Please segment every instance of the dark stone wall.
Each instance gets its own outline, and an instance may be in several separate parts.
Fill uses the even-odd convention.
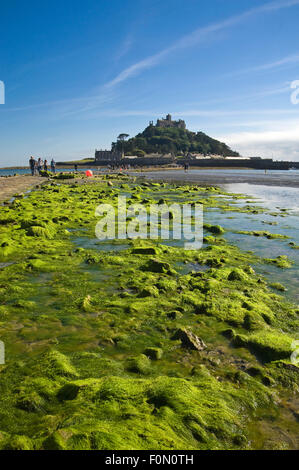
[[[168,165],[171,164],[176,163],[183,166],[186,162],[191,167],[197,167],[226,168],[240,168],[263,169],[287,170],[291,168],[299,169],[299,162],[275,161],[271,159],[244,160],[236,158],[231,160],[221,159],[206,159],[202,160],[182,159],[177,160],[170,158],[154,158],[140,157],[142,158],[128,159],[124,158],[120,161],[116,162],[111,162],[111,160],[106,160],[96,161],[92,164],[95,166],[105,166],[113,164],[124,165],[128,165],[136,167]]]

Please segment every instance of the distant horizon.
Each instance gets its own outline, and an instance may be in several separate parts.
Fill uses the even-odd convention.
[[[87,0],[83,2],[48,0],[38,4],[32,0],[23,3],[12,1],[1,6],[0,31],[1,47],[0,56],[0,167],[25,166],[32,155],[64,161],[93,158],[95,148],[108,148],[121,132],[133,136],[142,131],[148,122],[170,113],[175,118],[185,120],[189,130],[196,132],[200,131],[224,143],[245,157],[259,156],[276,160],[299,161],[299,59],[298,32],[299,0],[228,0],[212,0],[204,4],[197,0],[168,0],[148,3],[144,0],[134,0],[102,2]]]

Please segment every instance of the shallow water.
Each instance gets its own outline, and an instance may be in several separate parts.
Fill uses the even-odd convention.
[[[258,198],[254,202],[254,204],[258,204],[263,207],[270,209],[285,208],[299,215],[299,189],[291,187],[279,186],[270,187],[265,185],[256,185],[245,183],[237,183],[235,184],[227,184],[223,185],[224,189],[229,192],[241,193]]]
[[[292,242],[299,246],[299,188],[260,185],[244,183],[221,184],[223,190],[236,194],[245,194],[248,198],[234,200],[229,196],[215,194],[215,198],[223,197],[236,207],[243,207],[249,204],[267,209],[265,213],[257,214],[238,212],[223,211],[216,208],[212,208],[204,213],[204,223],[218,224],[227,230],[223,236],[230,242],[245,251],[252,251],[257,255],[263,258],[275,258],[280,255],[285,255],[295,263],[288,269],[282,269],[272,265],[254,265],[256,271],[267,278],[271,282],[281,282],[288,290],[283,294],[290,300],[299,303],[299,250],[294,249],[288,244]],[[291,238],[285,239],[270,239],[248,235],[233,233],[237,231],[254,231],[269,231],[270,233],[286,235]],[[154,179],[167,180],[163,177],[175,173],[179,173],[185,176],[184,183],[194,181],[191,172],[186,174],[180,171],[174,172],[164,171],[149,174],[151,179],[154,174]],[[256,175],[257,170],[221,170],[224,174],[245,175]],[[183,240],[171,240],[164,243],[175,246],[182,246]],[[299,178],[299,171],[272,172],[276,174],[294,174],[294,178]],[[165,192],[165,196],[175,201],[179,202],[174,193]],[[212,170],[192,170],[192,174],[205,172],[211,174]],[[159,179],[155,176],[159,173]]]
[[[271,283],[278,282],[284,285],[288,289],[284,294],[289,300],[299,303],[299,251],[291,247],[288,243],[292,242],[299,246],[299,188],[274,187],[246,184],[231,184],[222,186],[226,192],[248,194],[246,199],[232,199],[232,196],[220,196],[232,203],[234,207],[243,207],[249,204],[267,209],[265,213],[255,214],[243,212],[224,211],[218,208],[212,208],[204,212],[204,223],[222,226],[226,231],[222,236],[230,243],[239,247],[244,251],[251,251],[263,258],[275,258],[280,255],[285,255],[295,263],[288,269],[282,269],[272,265],[257,264],[253,268]],[[110,240],[102,243],[98,239],[85,236],[72,238],[75,245],[85,248],[90,248],[107,251],[119,251],[128,249],[128,244],[117,240]],[[147,195],[155,199],[163,197],[174,202],[182,202],[186,196],[167,189],[158,192],[154,190]],[[285,235],[289,237],[285,239],[268,239],[262,236],[258,237],[251,235],[239,234],[238,231],[267,231],[271,233]],[[172,240],[172,231],[170,231],[170,240],[159,240],[162,244],[174,246],[182,246],[188,240]],[[219,198],[219,194],[215,194],[215,198]],[[286,213],[280,209],[287,209]],[[207,231],[203,235],[210,235]],[[200,197],[204,197],[203,192]]]

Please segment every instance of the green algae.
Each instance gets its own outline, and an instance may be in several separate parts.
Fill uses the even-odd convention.
[[[291,267],[293,263],[293,261],[288,258],[288,257],[284,255],[281,255],[276,258],[272,259],[268,258],[265,258],[264,261],[269,264],[272,264],[283,269],[287,269]]]
[[[220,225],[216,225],[206,224],[207,223],[203,224],[203,228],[212,233],[216,235],[219,235],[224,233],[226,231]]]
[[[280,283],[276,282],[274,283],[270,283],[269,286],[278,291],[283,292],[287,291],[287,288]]]
[[[248,336],[240,335],[236,335],[234,339],[234,343],[239,346],[245,346],[252,349],[255,352],[264,360],[268,362],[271,361],[288,358],[290,357],[293,350],[291,346],[294,339],[286,335],[271,331],[266,330],[261,332],[254,333]]]
[[[153,184],[137,186],[129,180],[126,188],[120,188],[123,179],[113,178],[113,189],[104,183],[58,186],[52,183],[18,201],[18,205],[3,208],[2,219],[11,221],[0,225],[1,234],[11,248],[3,258],[14,263],[0,271],[0,291],[3,295],[0,308],[1,338],[6,344],[7,365],[0,366],[0,448],[23,449],[217,449],[250,448],[255,432],[250,422],[264,434],[259,415],[269,416],[270,434],[275,427],[293,425],[280,422],[280,407],[272,397],[296,389],[298,375],[280,361],[290,358],[291,344],[298,327],[296,307],[268,289],[267,283],[255,274],[250,265],[265,262],[284,268],[292,264],[286,257],[263,260],[230,245],[211,230],[203,249],[191,251],[157,242],[136,240],[129,241],[123,252],[114,252],[119,243],[111,243],[109,249],[98,251],[96,245],[76,249],[72,241],[76,234],[87,240],[94,236],[95,218],[94,209],[99,202],[111,202],[116,206],[116,196],[124,189],[149,202],[169,199],[171,195],[192,202],[204,199],[206,207],[220,207],[227,211],[231,205],[217,200],[221,190]],[[172,338],[179,329],[189,329],[206,343],[203,351],[181,347],[181,341]],[[178,265],[206,266],[206,271],[180,273]],[[49,230],[51,236],[29,234],[32,226]]]
[[[240,234],[251,235],[258,237],[265,237],[268,239],[279,239],[283,240],[285,239],[289,239],[290,237],[286,235],[271,233],[267,231],[237,231],[236,233]]]

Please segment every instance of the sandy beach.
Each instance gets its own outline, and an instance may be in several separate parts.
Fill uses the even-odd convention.
[[[275,170],[269,171],[265,174],[263,170],[236,170],[192,169],[186,172],[180,169],[159,169],[149,170],[132,171],[128,172],[132,175],[142,176],[152,180],[158,180],[163,179],[165,181],[197,183],[205,185],[221,185],[237,183],[246,183],[256,185],[280,186],[298,188],[299,186],[299,171],[277,171]]]
[[[24,176],[15,176],[7,178],[1,178],[0,183],[0,200],[1,202],[13,197],[14,194],[18,193],[18,194],[28,190],[33,187],[37,186],[43,182],[45,182],[45,178],[40,177],[36,176],[34,177],[28,175]]]

